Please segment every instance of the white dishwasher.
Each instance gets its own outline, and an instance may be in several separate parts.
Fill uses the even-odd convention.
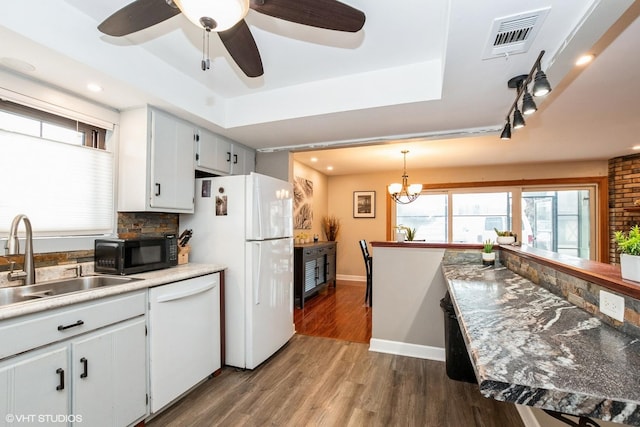
[[[173,401],[199,382],[221,368],[220,317],[220,273],[214,273],[149,289],[149,340],[150,366],[150,409],[153,414]]]

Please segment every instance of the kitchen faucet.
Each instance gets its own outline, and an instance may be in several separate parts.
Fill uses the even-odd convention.
[[[19,252],[19,241],[17,235],[17,231],[20,221],[24,222],[26,232],[25,247],[24,262],[23,269],[26,275],[24,277],[25,285],[35,284],[35,273],[33,252],[32,239],[32,230],[30,221],[27,216],[23,214],[19,214],[14,218],[12,222],[8,239],[6,243],[5,250],[6,255],[17,255]]]

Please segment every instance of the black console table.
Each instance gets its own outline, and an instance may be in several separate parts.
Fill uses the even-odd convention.
[[[320,242],[294,245],[294,295],[295,303],[298,308],[303,308],[305,299],[315,294],[321,289],[331,283],[335,288],[336,280],[336,242],[333,241],[329,242]]]

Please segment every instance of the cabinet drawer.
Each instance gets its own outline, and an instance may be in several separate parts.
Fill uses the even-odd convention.
[[[310,258],[314,258],[317,256],[318,252],[319,251],[315,248],[310,248],[308,249],[304,249],[303,254],[303,258],[306,259]]]
[[[15,318],[0,322],[0,359],[51,343],[81,334],[111,324],[145,314],[146,292],[132,293],[69,306]]]

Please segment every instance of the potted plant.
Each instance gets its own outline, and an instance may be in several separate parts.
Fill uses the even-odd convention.
[[[396,233],[396,241],[399,242],[404,241],[406,236],[406,241],[413,241],[415,237],[416,229],[417,228],[411,228],[407,226],[401,224],[394,227],[394,228],[398,230]],[[399,234],[404,234],[404,236],[399,236]]]
[[[623,279],[626,279],[640,282],[640,225],[635,225],[626,233],[616,230],[614,234],[620,255],[621,274]]]
[[[493,265],[495,261],[495,253],[493,250],[494,242],[489,239],[483,243],[482,256],[483,265]]]
[[[497,239],[496,240],[498,244],[512,244],[515,242],[516,238],[515,234],[511,231],[501,231],[496,228],[494,228],[494,232],[495,231],[497,235]]]

